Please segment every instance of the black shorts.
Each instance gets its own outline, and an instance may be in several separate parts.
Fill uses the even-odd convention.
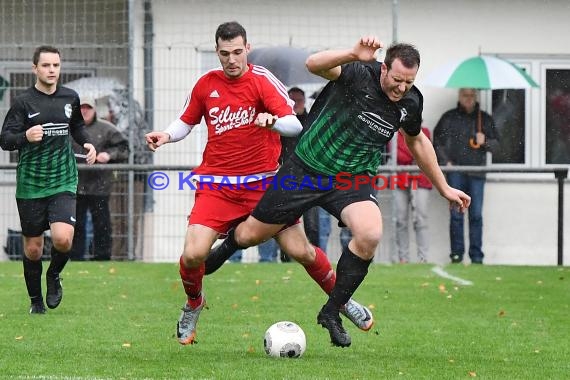
[[[49,229],[51,223],[58,222],[66,223],[75,226],[76,208],[76,195],[70,192],[64,192],[42,198],[32,199],[16,199],[21,224],[22,234],[27,237],[34,237],[41,236],[43,232]]]
[[[377,206],[376,192],[370,182],[372,177],[366,175],[362,176],[353,176],[348,174],[333,176],[327,176],[315,173],[300,160],[294,154],[279,170],[252,213],[255,218],[264,223],[271,224],[290,224],[299,218],[304,212],[313,207],[320,206],[340,221],[341,211],[350,204],[362,201],[373,201]]]

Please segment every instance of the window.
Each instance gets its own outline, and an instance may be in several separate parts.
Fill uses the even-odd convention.
[[[500,149],[493,156],[493,163],[497,163],[504,164],[508,163],[525,164],[525,126],[525,90],[510,90],[496,90],[492,91],[492,114],[500,140]]]
[[[565,165],[570,164],[570,55],[551,56],[531,55],[525,56],[519,55],[513,56],[501,55],[501,57],[514,63],[525,70],[538,84],[539,88],[524,90],[509,89],[489,91],[486,98],[486,103],[491,105],[492,114],[500,137],[500,150],[493,155],[493,164],[514,164],[535,167],[543,167],[547,165]]]
[[[545,142],[546,164],[570,164],[570,69],[546,69],[545,98]]]

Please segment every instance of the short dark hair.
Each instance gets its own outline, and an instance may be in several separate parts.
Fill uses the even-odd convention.
[[[235,21],[230,21],[219,25],[217,29],[215,34],[215,38],[216,46],[218,45],[218,40],[226,41],[231,40],[237,37],[241,36],[246,44],[247,42],[247,36],[245,28],[242,25]]]
[[[414,68],[415,66],[420,67],[420,56],[419,52],[416,47],[410,44],[404,43],[393,43],[388,49],[384,61],[389,70],[390,69],[395,59],[399,59],[406,68]]]
[[[59,55],[60,55],[60,52],[56,47],[48,45],[44,45],[37,47],[33,55],[33,64],[36,65],[38,64],[40,55],[42,53],[55,53]]]
[[[297,87],[292,87],[288,90],[288,94],[295,93],[299,93],[304,96],[305,96],[305,93],[301,88]]]

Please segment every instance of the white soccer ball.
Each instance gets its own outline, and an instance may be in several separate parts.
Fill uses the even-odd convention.
[[[287,321],[282,321],[274,324],[267,329],[264,338],[264,349],[267,354],[273,357],[300,358],[306,350],[306,339],[304,331],[295,323]]]

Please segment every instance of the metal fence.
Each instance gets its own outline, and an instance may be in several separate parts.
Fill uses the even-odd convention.
[[[187,216],[192,206],[195,192],[182,180],[194,167],[187,166],[110,164],[98,166],[98,170],[111,170],[116,174],[111,197],[112,237],[112,259],[117,260],[143,260],[149,262],[175,262],[181,253],[184,240]],[[552,169],[529,169],[469,167],[468,170],[508,173],[523,173],[543,197],[548,191],[557,201],[547,219],[534,219],[523,216],[515,209],[520,208],[534,215],[542,205],[529,203],[514,205],[507,197],[503,200],[491,199],[486,202],[506,205],[504,211],[494,213],[492,219],[485,216],[487,232],[506,230],[506,226],[513,224],[513,218],[521,225],[528,223],[536,230],[546,227],[551,231],[555,227],[555,233],[550,235],[550,239],[556,242],[546,249],[546,239],[523,251],[517,252],[517,263],[530,262],[543,265],[562,265],[568,262],[564,260],[564,232],[569,226],[564,227],[564,208],[568,209],[568,203],[564,204],[564,189],[569,186],[566,181],[568,169],[564,167]],[[446,247],[448,222],[447,204],[434,190],[430,207],[430,233],[432,240],[428,261],[434,263],[444,263],[448,260]],[[376,253],[375,262],[391,263],[398,261],[394,251],[394,214],[391,200],[392,192],[388,188],[378,192],[384,223],[384,237]],[[6,249],[11,236],[20,229],[14,198],[14,183],[4,182],[0,188],[0,197],[5,200],[3,209],[0,213],[0,240]],[[505,232],[503,241],[490,241],[486,239],[484,245],[491,251],[490,262],[507,263],[515,261],[495,248],[509,243],[512,238]],[[332,217],[332,230],[326,251],[333,263],[340,257],[341,249],[338,226]],[[388,175],[403,171],[417,171],[414,167],[387,167],[380,170],[380,174]],[[256,262],[258,258],[257,247],[245,251],[243,262]],[[415,239],[410,226],[410,256],[415,261]],[[15,171],[14,165],[3,165],[0,169],[3,173]],[[548,173],[548,179],[535,179],[535,173]],[[487,186],[500,186],[501,180],[490,180]],[[149,178],[154,178],[154,190],[149,187]],[[14,250],[11,259],[21,259]],[[161,188],[156,187],[156,183],[166,184]],[[453,169],[443,168],[448,171]]]

